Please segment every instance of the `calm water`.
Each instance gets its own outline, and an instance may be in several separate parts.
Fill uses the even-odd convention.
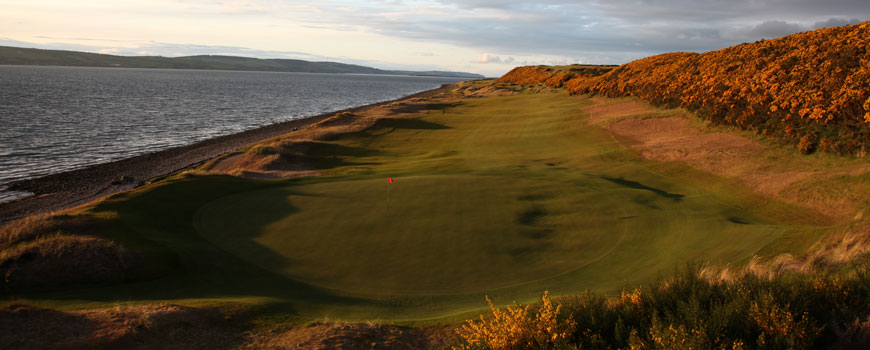
[[[55,173],[177,146],[275,123],[355,106],[393,99],[459,80],[454,78],[367,75],[177,70],[11,66],[0,66],[0,186],[11,181]],[[10,192],[0,192],[0,201],[9,196]]]

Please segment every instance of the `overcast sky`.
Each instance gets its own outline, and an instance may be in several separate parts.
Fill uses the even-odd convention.
[[[870,0],[545,0],[533,1],[491,0],[369,0],[330,0],[308,1],[282,0],[0,0],[0,45],[76,50],[126,55],[152,55],[175,56],[202,54],[223,54],[265,58],[296,58],[361,64],[389,69],[431,69],[465,71],[497,76],[515,66],[532,64],[607,63],[619,64],[658,53],[678,51],[704,52],[763,38],[773,38],[817,28],[870,21]]]

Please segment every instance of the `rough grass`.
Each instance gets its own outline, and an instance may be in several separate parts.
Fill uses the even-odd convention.
[[[563,298],[551,304],[544,294],[543,303],[504,310],[492,309],[492,315],[469,321],[456,332],[462,337],[456,348],[467,349],[783,349],[862,349],[870,346],[870,265],[865,256],[839,268],[815,270],[811,273],[784,273],[768,278],[747,270],[729,281],[705,278],[697,265],[682,269],[671,277],[611,296],[593,293]],[[536,340],[523,334],[536,334],[534,330],[560,330],[557,335]]]
[[[0,272],[4,276],[3,287],[13,288],[95,282],[100,283],[125,281],[132,271],[140,267],[141,262],[139,257],[123,248],[107,240],[94,237],[70,236],[58,234],[43,237],[5,249],[0,254]]]
[[[52,222],[49,215],[44,214],[42,215],[35,215],[5,223],[0,228],[0,246],[9,247],[19,243],[29,241],[34,239],[41,235],[52,232],[57,230],[56,223]]]
[[[57,216],[47,214],[28,217],[7,223],[0,228],[0,285],[7,290],[24,290],[35,287],[57,286],[66,284],[122,282],[144,273],[143,259],[137,254],[112,241],[92,235],[82,234],[81,228],[94,226],[79,217]]]
[[[9,349],[219,349],[238,348],[245,342],[244,331],[245,320],[238,315],[224,310],[194,308],[177,305],[161,304],[130,306],[117,306],[96,310],[73,312],[58,311],[20,303],[14,303],[0,307],[0,348]]]

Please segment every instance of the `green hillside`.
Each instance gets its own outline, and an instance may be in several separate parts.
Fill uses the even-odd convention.
[[[224,70],[291,72],[371,74],[439,76],[470,78],[482,78],[482,75],[469,73],[434,71],[392,71],[363,66],[333,62],[315,62],[292,59],[263,59],[231,56],[207,55],[178,57],[142,56],[121,56],[69,51],[36,49],[0,46],[0,64],[9,65],[39,65],[64,66],[109,67],[144,68]]]

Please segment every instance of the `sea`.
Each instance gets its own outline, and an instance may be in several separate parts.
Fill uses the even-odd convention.
[[[8,191],[5,186],[10,182],[52,174],[166,149],[281,122],[398,98],[462,80],[458,78],[409,76],[194,70],[22,66],[0,66],[0,203],[29,195],[28,193]]]

